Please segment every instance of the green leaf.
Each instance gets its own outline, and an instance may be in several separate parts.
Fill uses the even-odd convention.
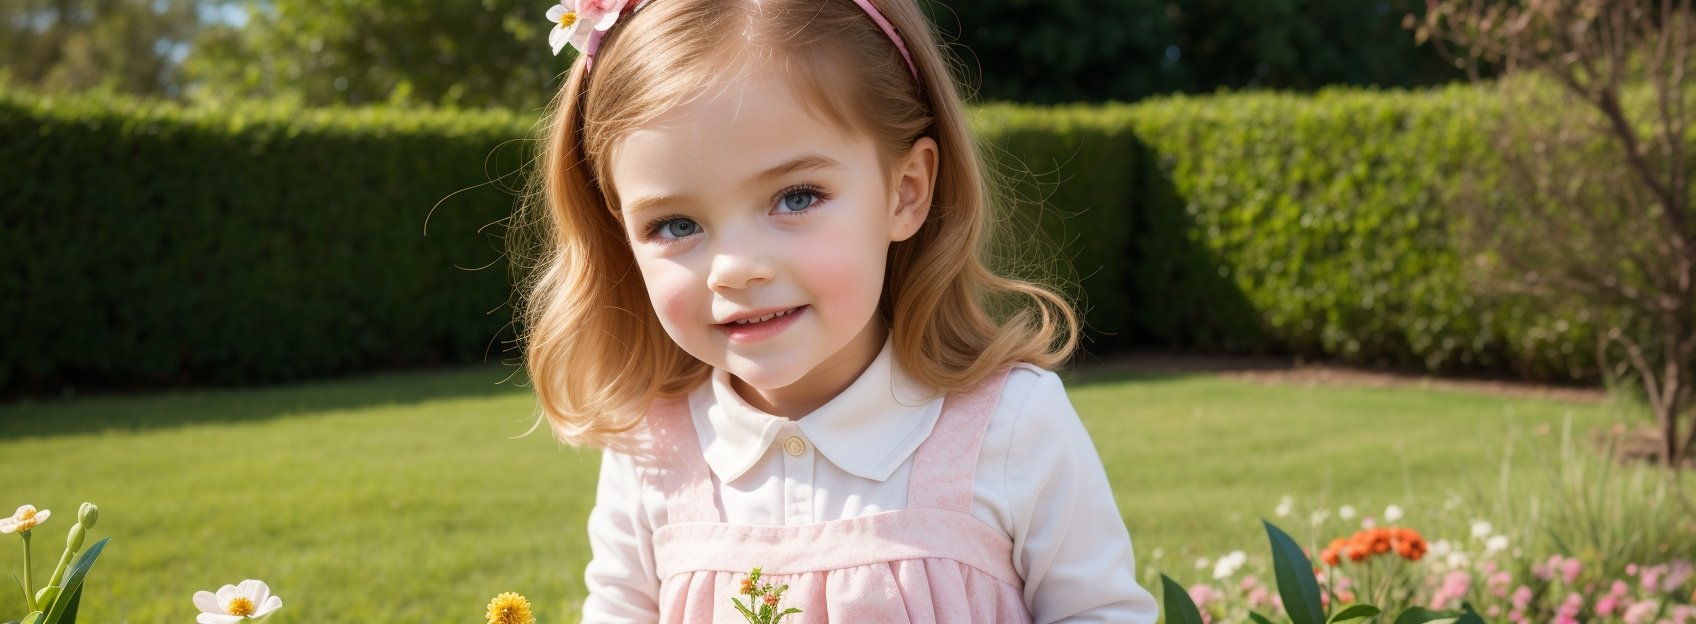
[[[111,538],[107,537],[99,541],[82,553],[69,569],[58,597],[47,614],[44,624],[70,624],[61,622],[61,617],[69,609],[73,593],[80,597],[82,583],[97,558]]]
[[[1377,607],[1369,605],[1354,605],[1335,614],[1330,618],[1329,623],[1332,624],[1354,620],[1373,617],[1379,615],[1381,611]]]
[[[1270,522],[1263,520],[1272,549],[1275,574],[1281,599],[1294,624],[1322,624],[1325,620],[1317,581],[1310,561],[1293,539]]]
[[[1249,618],[1257,624],[1273,624],[1270,619],[1253,611],[1249,611]]]
[[[39,611],[35,611],[25,616],[21,623],[22,624],[43,624],[45,621],[45,616],[43,612]]]
[[[1476,612],[1470,603],[1462,603],[1463,611],[1461,616],[1456,620],[1455,624],[1486,624],[1485,620]]]
[[[754,622],[757,616],[737,598],[733,598],[734,605],[743,616],[750,622]]]
[[[82,588],[79,584],[69,602],[68,606],[62,615],[61,619],[57,624],[75,624],[80,603],[80,598],[82,594]]]
[[[1463,614],[1462,612],[1454,611],[1436,611],[1418,607],[1413,607],[1404,612],[1395,620],[1395,624],[1422,624],[1434,621],[1452,619]]]
[[[1203,620],[1197,607],[1183,587],[1166,575],[1162,574],[1165,620],[1166,624],[1203,624]]]

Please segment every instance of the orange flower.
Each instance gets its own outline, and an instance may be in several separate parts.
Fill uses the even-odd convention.
[[[754,593],[754,585],[752,580],[746,578],[741,580],[739,592],[740,594],[751,595]]]
[[[1356,562],[1365,560],[1373,556],[1392,552],[1401,557],[1410,561],[1419,561],[1428,550],[1425,540],[1413,529],[1395,527],[1397,528],[1378,528],[1361,530],[1346,538],[1335,539],[1321,553],[1321,560],[1330,565],[1338,565],[1343,557]]]
[[[762,598],[767,605],[775,608],[779,601],[779,597],[775,594],[768,594]]]
[[[1343,538],[1338,538],[1333,540],[1328,546],[1321,551],[1320,559],[1329,566],[1336,566],[1340,564],[1340,555],[1347,544]]]

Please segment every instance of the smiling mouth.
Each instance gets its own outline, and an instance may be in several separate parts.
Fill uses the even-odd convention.
[[[801,310],[804,306],[795,307],[766,314],[761,316],[736,320],[719,324],[721,327],[738,327],[752,325],[762,323],[787,316]]]

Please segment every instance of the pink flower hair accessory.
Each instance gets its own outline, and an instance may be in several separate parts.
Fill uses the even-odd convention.
[[[591,62],[599,43],[605,32],[611,28],[626,11],[633,13],[646,4],[648,0],[637,1],[631,6],[633,0],[562,0],[548,9],[545,17],[556,25],[549,34],[549,43],[555,56],[568,44],[575,48]]]
[[[607,31],[624,15],[636,13],[651,0],[631,0],[560,0],[559,4],[549,8],[545,17],[556,25],[549,35],[549,42],[555,56],[568,44],[577,49],[585,58],[586,70],[591,69],[596,52]],[[916,66],[903,40],[892,25],[877,9],[871,0],[853,0],[891,40],[905,61],[914,77],[919,78]],[[584,28],[585,23],[592,27]]]

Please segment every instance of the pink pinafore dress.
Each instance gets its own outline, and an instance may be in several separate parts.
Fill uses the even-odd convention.
[[[660,587],[660,621],[673,624],[744,623],[731,601],[751,568],[762,567],[762,582],[789,586],[780,607],[803,609],[783,621],[795,623],[861,623],[1031,622],[1022,597],[1022,580],[1013,569],[1011,538],[971,515],[976,458],[1006,377],[1001,372],[972,390],[947,396],[935,428],[913,455],[907,508],[832,521],[786,526],[737,525],[724,522],[716,501],[718,487],[708,468],[685,399],[657,403],[647,418],[655,445],[657,485],[666,492],[667,522],[654,530],[653,541]]]

